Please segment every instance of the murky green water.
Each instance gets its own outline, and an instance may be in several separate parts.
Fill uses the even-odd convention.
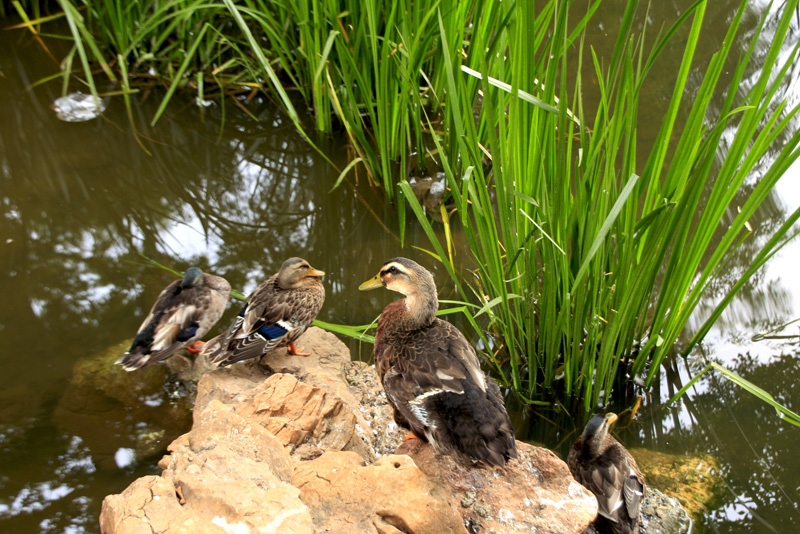
[[[356,288],[386,259],[403,253],[434,267],[434,262],[410,247],[428,245],[413,224],[408,227],[406,249],[400,249],[394,209],[362,179],[328,192],[339,173],[310,148],[270,105],[252,105],[259,121],[246,117],[229,102],[224,112],[218,104],[202,110],[187,102],[175,102],[154,129],[147,126],[157,104],[157,95],[135,103],[136,118],[150,156],[135,143],[121,100],[111,101],[105,119],[72,125],[58,120],[49,105],[61,94],[58,83],[25,90],[33,82],[55,71],[56,65],[23,32],[0,32],[0,296],[0,513],[0,530],[5,532],[96,533],[100,504],[105,494],[121,492],[136,477],[160,472],[156,464],[166,445],[190,425],[173,385],[144,392],[133,407],[98,390],[103,384],[89,381],[81,389],[72,384],[76,363],[131,337],[169,274],[141,265],[140,253],[181,270],[194,264],[224,276],[245,293],[276,269],[287,256],[301,255],[326,272],[327,299],[320,320],[357,325],[371,321],[392,297],[388,292],[359,293]],[[794,532],[800,515],[800,430],[779,421],[767,406],[716,377],[701,382],[679,407],[665,412],[660,404],[704,364],[702,353],[676,361],[647,398],[640,417],[617,433],[627,445],[672,453],[710,453],[718,459],[724,482],[716,486],[709,508],[697,525],[697,532]],[[764,388],[795,411],[800,411],[800,373],[795,340],[748,342],[753,334],[800,315],[800,278],[793,272],[800,259],[800,245],[785,251],[742,293],[702,349]],[[714,290],[729,286],[776,224],[800,202],[798,172],[793,172],[753,223],[756,231]],[[537,417],[519,423],[521,433],[563,453],[575,435],[567,423],[554,426]],[[610,47],[621,13],[610,1],[594,22],[591,44],[601,52]],[[662,2],[651,11],[648,29],[654,37],[662,21],[672,21],[688,2]],[[657,73],[644,114],[658,120],[672,87],[659,85]],[[347,164],[347,145],[341,140],[322,139],[319,144],[340,168]],[[724,22],[731,13],[730,1],[711,4],[707,16]],[[670,50],[660,65],[665,77],[679,63],[682,50]],[[707,44],[699,53],[707,58],[722,35],[708,31]],[[372,347],[350,344],[358,355],[368,360]],[[218,328],[227,323],[236,309],[232,306]],[[443,271],[434,273],[441,285],[447,277]],[[642,131],[643,143],[655,132]],[[713,308],[714,294],[703,309]]]

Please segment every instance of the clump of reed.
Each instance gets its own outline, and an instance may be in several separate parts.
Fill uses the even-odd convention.
[[[744,43],[745,51],[737,58],[747,1],[740,3],[719,50],[712,56],[695,96],[684,93],[705,19],[706,2],[696,2],[648,49],[631,28],[638,2],[628,1],[611,59],[606,63],[585,48],[580,30],[599,2],[571,29],[569,3],[551,1],[539,12],[520,2],[513,6],[513,20],[492,54],[454,52],[446,63],[448,95],[458,95],[458,103],[447,102],[449,136],[434,136],[460,222],[478,268],[468,285],[481,303],[474,314],[488,316],[486,346],[494,345],[494,364],[515,390],[531,401],[556,390],[582,399],[585,411],[605,402],[620,373],[649,387],[716,275],[753,234],[748,222],[798,156],[797,108],[783,98],[799,46],[788,41],[797,2],[789,2],[764,18]],[[670,103],[651,148],[641,161],[638,132],[643,83],[667,46],[683,46],[684,56],[675,76]],[[682,349],[685,355],[703,338],[742,286],[788,240],[800,210],[791,214],[750,261],[749,265]],[[591,109],[584,102],[582,61],[590,61],[601,97]],[[418,205],[413,206],[421,222],[428,228],[435,255],[458,277],[445,243],[439,242]],[[764,49],[755,54],[768,20],[774,33]],[[408,202],[416,204],[408,184],[400,184]],[[721,86],[724,69],[732,69],[728,84]],[[442,42],[450,40],[445,27],[440,25]],[[722,94],[720,109],[710,106]]]
[[[165,103],[181,87],[191,88],[199,98],[236,96],[245,91],[266,91],[301,128],[298,101],[312,110],[316,129],[327,132],[343,128],[352,143],[353,157],[341,176],[361,168],[400,205],[401,228],[409,205],[465,301],[457,309],[466,311],[501,379],[531,403],[557,390],[581,399],[587,411],[606,399],[620,373],[650,385],[716,274],[752,234],[748,222],[798,155],[797,108],[781,99],[798,46],[787,46],[797,0],[788,0],[750,32],[740,54],[747,1],[742,0],[719,49],[704,68],[703,80],[692,99],[684,93],[706,19],[707,1],[697,1],[649,46],[632,28],[640,1],[627,1],[611,58],[600,58],[584,43],[584,29],[602,1],[589,1],[580,15],[570,1],[510,2],[299,0],[293,2],[168,0],[139,2],[58,0],[76,44],[64,63],[64,77],[72,75],[76,57],[93,92],[90,59],[129,93],[143,80],[166,87]],[[457,222],[462,228],[478,269],[467,278],[457,269],[449,239],[441,243],[406,179],[430,166],[444,169]],[[685,50],[658,135],[643,157],[638,134],[643,84],[668,45]],[[742,286],[785,242],[800,213],[795,211],[769,238],[683,349],[686,353],[701,340]],[[588,105],[584,93],[586,71],[600,92],[596,104]],[[768,17],[772,38],[763,51],[756,48]],[[444,206],[441,213],[449,237],[452,217]],[[44,17],[25,23],[35,32]],[[722,93],[721,106],[714,108],[711,101]]]

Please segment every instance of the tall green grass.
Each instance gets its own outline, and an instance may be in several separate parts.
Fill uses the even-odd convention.
[[[780,12],[769,47],[755,65],[755,50],[764,24],[759,25],[739,59],[734,48],[747,2],[741,2],[720,49],[711,58],[696,96],[687,100],[684,91],[704,24],[706,2],[698,1],[648,49],[631,28],[638,2],[628,2],[612,57],[604,64],[571,28],[569,3],[550,1],[539,13],[518,2],[499,56],[489,54],[459,55],[455,47],[447,65],[447,93],[458,95],[458,106],[448,101],[450,137],[435,136],[457,211],[478,267],[469,287],[486,306],[479,311],[489,316],[488,332],[495,341],[493,361],[515,390],[532,399],[558,391],[581,398],[587,411],[605,400],[621,372],[650,386],[715,274],[749,235],[748,221],[798,155],[797,108],[781,100],[790,67],[797,57],[797,45],[784,50],[797,1],[787,2]],[[671,102],[646,160],[637,160],[642,85],[666,46],[683,46],[684,57],[675,76]],[[790,215],[683,350],[687,353],[704,335],[745,282],[782,246],[800,214],[800,209]],[[589,109],[583,99],[582,61],[590,61],[600,96],[598,106]],[[761,176],[743,203],[734,198],[753,177]],[[445,246],[430,233],[436,256],[448,263]],[[733,76],[725,88],[719,84],[725,68],[733,68]],[[709,104],[722,91],[723,107],[715,112]],[[408,202],[416,203],[409,186],[400,184]],[[448,40],[447,29],[441,24],[442,40]],[[567,59],[578,53],[577,67]],[[679,109],[688,112],[679,125]],[[423,225],[430,225],[415,205]]]
[[[58,0],[75,44],[63,65],[64,87],[76,74],[97,95],[95,62],[114,83],[119,75],[128,93],[155,83],[167,89],[163,104],[152,120],[156,122],[176,90],[189,90],[202,99],[235,96],[252,89],[262,91],[275,98],[302,131],[297,105],[312,110],[315,128],[328,134],[343,128],[351,141],[355,173],[364,171],[373,182],[382,186],[390,200],[394,199],[396,183],[414,173],[427,173],[427,124],[423,114],[425,107],[434,112],[444,102],[442,58],[436,14],[440,13],[450,36],[458,42],[481,42],[493,32],[503,32],[502,5],[484,0],[472,2],[400,0],[388,3],[375,0],[335,0],[278,2],[266,0],[216,0],[143,0],[139,2]],[[37,18],[39,3],[27,2],[30,22],[23,24],[32,30],[45,19]]]
[[[440,118],[444,100],[444,52],[439,43],[440,36],[437,13],[453,38],[460,42],[482,43],[493,32],[503,32],[502,6],[490,1],[460,2],[454,0],[426,1],[400,0],[388,3],[376,0],[302,0],[288,3],[247,2],[248,8],[228,6],[231,11],[239,11],[258,26],[267,43],[263,51],[273,55],[287,84],[298,91],[313,111],[316,129],[327,132],[342,128],[352,143],[353,162],[349,168],[362,169],[373,182],[382,186],[390,200],[395,200],[396,184],[414,174],[426,174],[429,160],[427,142],[430,138],[429,128],[436,128],[439,123],[425,120],[426,109]]]

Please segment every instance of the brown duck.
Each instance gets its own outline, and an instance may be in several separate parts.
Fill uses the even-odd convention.
[[[645,480],[635,461],[628,451],[612,436],[608,433],[610,426],[618,419],[614,413],[595,415],[587,424],[583,432],[573,445],[568,456],[567,463],[574,478],[598,497],[599,511],[595,525],[599,534],[637,534],[639,530],[639,510],[646,491]]]
[[[289,354],[307,356],[295,343],[317,316],[324,302],[325,290],[320,278],[326,273],[313,268],[305,259],[294,257],[286,260],[278,272],[260,284],[248,298],[234,322],[227,331],[208,343],[203,352],[211,362],[223,366],[261,356],[278,347],[287,346]]]
[[[405,258],[394,258],[383,265],[377,275],[360,286],[360,291],[383,287],[403,294],[406,298],[390,303],[383,311],[378,322],[374,350],[375,364],[397,424],[410,430],[418,437],[430,443],[437,452],[452,455],[462,463],[501,466],[509,459],[517,457],[514,433],[497,385],[482,372],[474,349],[456,327],[436,317],[438,303],[436,287],[432,275],[416,262]]]
[[[127,371],[143,368],[165,359],[184,347],[195,352],[200,352],[200,348],[192,349],[220,318],[226,307],[231,291],[230,285],[224,278],[202,272],[199,268],[193,267],[187,270],[183,279],[174,281],[163,290],[140,327],[129,350],[115,362],[120,365]]]

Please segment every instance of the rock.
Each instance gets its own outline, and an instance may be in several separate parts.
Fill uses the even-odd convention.
[[[669,496],[654,488],[648,488],[640,513],[640,534],[683,534],[688,533],[692,523],[690,516],[678,500]]]
[[[349,386],[346,377],[346,370],[353,364],[349,350],[336,336],[317,327],[313,327],[308,329],[298,342],[313,347],[313,355],[308,357],[289,356],[284,348],[277,350],[261,358],[261,365],[272,372],[290,374],[299,381],[316,388],[315,395],[323,395],[327,397],[326,405],[320,407],[321,411],[333,410],[325,427],[314,433],[313,440],[306,444],[310,447],[324,447],[355,451],[370,463],[375,458],[374,435],[369,432],[370,426],[363,413],[361,404]],[[322,438],[327,434],[327,440]]]
[[[582,532],[597,512],[595,497],[572,480],[565,464],[549,451],[518,442],[520,457],[503,468],[464,468],[446,456],[437,456],[428,444],[410,439],[392,454],[403,433],[392,421],[391,412],[373,368],[349,360],[347,348],[332,335],[312,327],[298,341],[313,354],[308,357],[287,356],[282,348],[256,361],[233,365],[203,375],[198,385],[192,430],[175,440],[159,463],[163,475],[138,479],[119,495],[108,496],[102,504],[101,527],[103,534],[252,532],[389,534],[554,532],[567,534]]]
[[[238,414],[259,422],[295,453],[307,458],[320,454],[322,449],[329,449],[353,451],[369,462],[375,458],[367,421],[362,414],[358,401],[348,389],[342,369],[350,362],[348,349],[334,336],[318,328],[311,328],[301,338],[302,344],[314,347],[312,357],[286,356],[286,349],[278,349],[263,358],[263,369],[254,363],[229,366],[204,376],[198,384],[195,412],[204,410],[209,400],[216,399],[230,405]]]
[[[368,366],[365,362],[351,361],[344,369],[345,377],[350,386],[350,390],[358,401],[361,412],[372,431],[372,445],[377,456],[393,454],[402,441],[407,432],[394,422],[392,411],[374,366]]]
[[[176,496],[173,484],[165,478],[154,476],[146,476],[135,480],[122,494],[109,496],[104,500],[100,518],[101,533],[132,534],[158,532],[182,533],[198,527],[188,511],[183,510]],[[209,528],[206,532],[215,532]],[[222,532],[220,528],[216,532]]]
[[[517,441],[519,458],[509,461],[504,468],[482,468],[464,467],[448,456],[435,454],[432,446],[418,439],[409,439],[397,450],[397,454],[408,454],[427,476],[436,481],[461,506],[464,519],[472,532],[520,533],[529,532],[560,534],[583,532],[597,514],[598,506],[595,496],[574,480],[565,463],[549,450]]]
[[[194,387],[201,377],[205,374],[216,369],[216,365],[211,363],[205,355],[201,354],[195,355],[186,350],[181,350],[164,360],[165,365],[170,371],[193,396],[194,392]]]
[[[253,399],[253,416],[263,420],[263,425],[285,445],[291,445],[295,451],[301,444],[310,447],[356,451],[361,457],[370,459],[374,456],[369,442],[361,438],[356,430],[358,424],[357,413],[343,403],[341,399],[329,394],[324,389],[301,382],[291,375],[283,374],[276,374],[267,379]],[[362,421],[360,427],[365,428],[366,424]]]
[[[134,372],[127,372],[114,363],[130,346],[132,340],[126,340],[100,354],[81,359],[74,365],[72,377],[70,381],[70,387],[79,390],[93,390],[124,405],[133,407],[142,404],[142,400],[156,394],[161,390],[166,373],[163,366],[153,366]]]
[[[385,456],[367,466],[356,453],[332,451],[297,466],[292,482],[301,490],[301,499],[309,507],[316,528],[322,532],[338,532],[350,534],[451,533],[467,534],[461,514],[444,489],[429,478],[406,456]]]
[[[299,490],[289,483],[293,469],[287,452],[278,439],[256,422],[248,421],[219,401],[211,400],[195,422],[191,432],[177,439],[169,448],[171,454],[158,463],[164,470],[161,477],[144,477],[136,481],[121,494],[109,496],[104,500],[100,520],[101,530],[104,534],[203,533],[250,532],[273,533],[315,533],[308,509],[299,498]]]

